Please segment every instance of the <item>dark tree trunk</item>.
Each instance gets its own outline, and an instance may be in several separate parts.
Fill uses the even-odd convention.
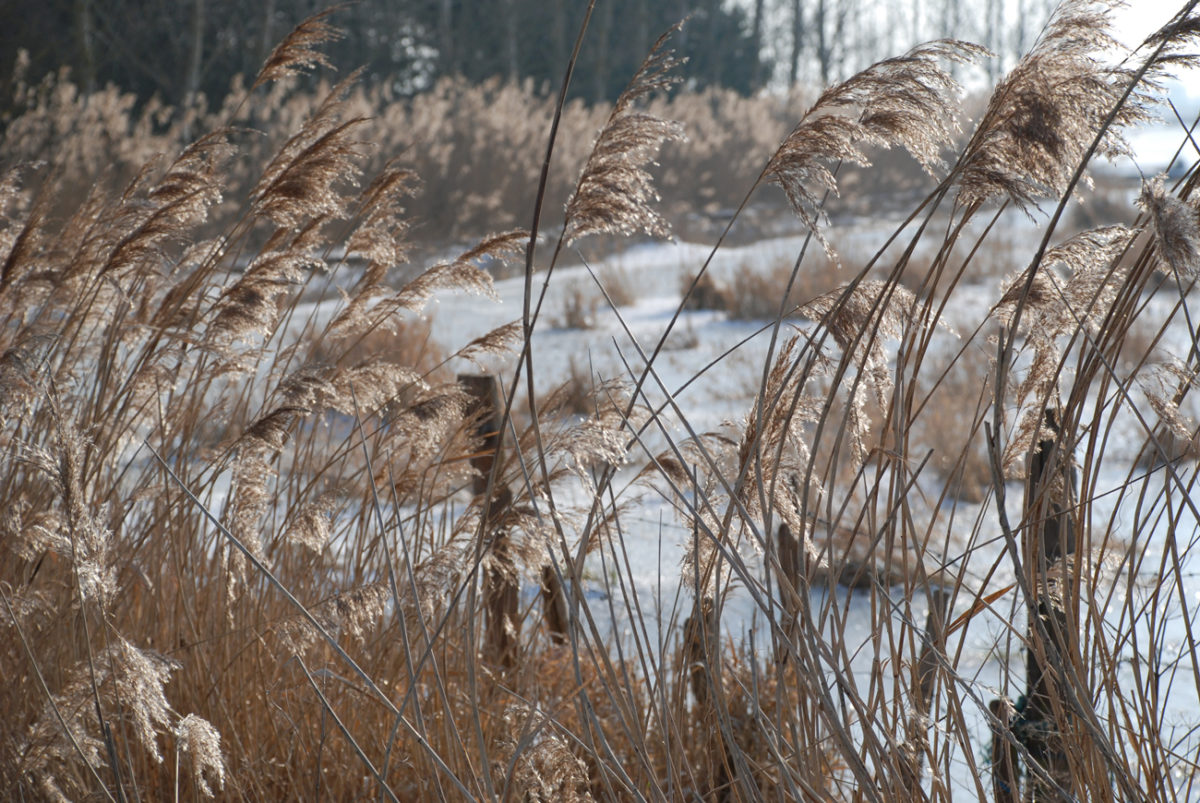
[[[829,5],[830,0],[817,0],[813,25],[816,35],[816,52],[822,85],[827,86],[830,81],[832,69],[831,48],[828,29]]]
[[[566,69],[569,52],[570,41],[568,40],[567,3],[557,2],[552,4],[552,27],[551,44],[553,51],[549,73],[550,77],[556,77],[557,73]]]
[[[1039,442],[1029,464],[1026,501],[1024,559],[1037,603],[1031,611],[1041,621],[1030,624],[1026,671],[1028,690],[1017,734],[1028,751],[1031,764],[1025,798],[1033,802],[1062,800],[1061,788],[1072,800],[1074,793],[1065,735],[1074,730],[1062,717],[1066,714],[1063,694],[1064,670],[1074,651],[1072,644],[1077,610],[1070,600],[1075,585],[1072,578],[1075,541],[1071,510],[1074,498],[1074,475],[1057,410],[1047,409],[1044,422],[1048,435]]]
[[[188,107],[193,105],[199,92],[203,62],[204,33],[205,25],[205,9],[204,0],[192,0],[192,6],[188,32],[188,58],[182,97],[184,105]]]
[[[505,58],[505,76],[511,82],[517,82],[519,75],[519,44],[518,40],[519,22],[515,0],[505,0],[504,4]]]
[[[764,0],[755,0],[752,23],[752,40],[756,56],[753,67],[752,86],[756,89],[763,85],[762,65],[763,27]]]
[[[804,21],[802,0],[791,0],[791,21],[792,25],[791,34],[791,43],[789,67],[789,87],[793,87],[798,83],[800,58],[803,47]]]
[[[81,87],[85,93],[89,93],[95,89],[96,70],[95,57],[95,32],[91,0],[75,0],[74,7],[75,29],[77,43],[79,64],[77,71]]]
[[[438,11],[437,22],[438,40],[440,52],[439,57],[441,65],[441,70],[444,75],[455,75],[459,73],[460,67],[457,61],[457,51],[454,38],[454,24],[452,0],[438,0]]]
[[[613,17],[613,2],[604,2],[599,4],[596,34],[597,39],[595,69],[593,77],[593,99],[597,102],[603,102],[608,99],[608,82],[611,61],[609,57],[610,41]]]
[[[262,27],[259,45],[259,51],[257,68],[264,64],[271,53],[275,45],[273,33],[273,26],[276,4],[275,0],[264,0],[262,10]]]
[[[708,84],[715,86],[721,84],[722,60],[721,56],[723,52],[722,45],[718,40],[719,8],[719,0],[707,0],[707,23],[704,36],[705,48],[710,67],[707,79]]]

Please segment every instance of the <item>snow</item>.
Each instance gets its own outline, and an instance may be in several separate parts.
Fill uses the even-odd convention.
[[[710,273],[726,281],[737,270],[763,270],[795,259],[806,239],[798,235],[713,252],[709,245],[681,242],[642,244],[592,262],[577,254],[554,271],[547,286],[544,271],[535,276],[534,295],[546,289],[545,304],[532,341],[537,393],[546,393],[575,370],[632,384],[675,316],[683,284],[711,259]],[[1200,703],[1188,641],[1189,619],[1200,605],[1200,587],[1191,557],[1198,530],[1193,511],[1171,510],[1174,522],[1138,511],[1138,482],[1162,484],[1163,470],[1131,480],[1129,466],[1146,427],[1127,412],[1118,412],[1107,448],[1111,449],[1091,480],[1094,532],[1141,533],[1128,554],[1145,556],[1132,570],[1127,562],[1102,572],[1094,593],[1107,601],[1106,627],[1136,634],[1121,647],[1120,685],[1128,697],[1146,675],[1135,667],[1150,662],[1168,685],[1161,701],[1162,728],[1185,761],[1196,756]],[[636,654],[637,642],[654,657],[667,656],[691,607],[691,593],[680,577],[680,562],[691,532],[667,498],[646,491],[620,519],[621,532],[612,549],[595,550],[587,565],[587,598],[593,612],[608,611],[604,632],[628,655]],[[752,407],[772,333],[762,322],[732,321],[712,310],[680,312],[646,389],[647,399],[658,406],[671,394],[680,414],[667,416],[668,431],[646,436],[650,451],[687,438],[685,423],[695,432],[715,430],[728,421],[740,421]],[[989,738],[985,704],[999,695],[1015,698],[1023,689],[1023,605],[1013,590],[948,637],[947,647],[973,742],[971,762],[984,766]],[[967,612],[978,595],[1015,583],[1011,563],[1006,556],[994,499],[976,505],[947,499],[939,509],[924,505],[934,542],[947,544],[946,561],[961,568],[973,587],[959,596],[950,620]],[[434,336],[445,345],[460,344],[521,316],[525,284],[521,277],[496,282],[499,303],[471,296],[441,295],[431,306]],[[812,591],[814,610],[828,604],[844,612],[849,669],[862,690],[868,686],[877,656],[879,616],[868,593],[840,589]],[[614,312],[599,300],[590,329],[569,329],[559,323],[573,294],[600,296],[595,285],[620,276],[635,287],[636,299]],[[958,287],[945,316],[956,333],[971,335],[997,298],[998,276]],[[725,607],[722,625],[728,637],[770,648],[760,610],[744,586],[760,580],[746,576]],[[1130,625],[1128,599],[1146,602],[1170,537],[1175,539],[1185,564],[1179,577],[1187,586],[1155,597],[1157,608]],[[869,255],[893,229],[896,222],[872,221],[838,230],[844,253]],[[920,630],[925,618],[923,597],[907,601],[895,588],[893,621]],[[950,760],[952,792],[975,793],[976,783],[960,745]],[[1164,290],[1148,300],[1143,316],[1163,322],[1180,303],[1177,291]],[[1185,356],[1191,343],[1186,327],[1176,320],[1158,348]],[[1035,224],[1017,215],[994,240],[1029,243]],[[1020,519],[1021,485],[1007,487],[1009,520]],[[559,505],[587,502],[587,489],[566,490]],[[943,352],[961,345],[956,336],[943,332],[934,343]],[[506,382],[514,370],[511,358],[492,367]],[[625,488],[638,464],[620,472],[613,487]],[[936,501],[941,486],[932,481],[922,488],[922,496]],[[1194,465],[1179,466],[1185,484],[1194,474]],[[781,336],[804,322],[791,319],[783,324]],[[934,711],[934,727],[950,729]],[[848,280],[855,266],[842,268]]]
[[[734,321],[715,309],[678,312],[682,288],[702,268],[726,284],[740,271],[765,272],[820,248],[799,233],[738,247],[682,242],[642,243],[599,258],[574,250],[547,276],[548,245],[540,246],[532,289],[535,303],[544,290],[545,300],[531,343],[536,394],[545,394],[577,372],[633,385],[670,326],[671,330],[640,400],[656,408],[673,403],[661,416],[662,430],[647,429],[643,444],[649,454],[733,422],[735,430],[752,409],[774,333],[766,321]],[[1134,384],[1128,401],[1113,387],[1103,419],[1111,424],[1100,462],[1086,479],[1091,498],[1093,537],[1109,532],[1129,543],[1097,571],[1093,593],[1121,662],[1117,693],[1131,698],[1148,673],[1162,683],[1161,731],[1181,757],[1181,774],[1200,749],[1200,678],[1189,643],[1200,598],[1199,568],[1192,557],[1200,535],[1195,510],[1189,507],[1196,465],[1181,462],[1170,509],[1139,507],[1141,489],[1158,498],[1170,472],[1130,470],[1148,426],[1131,411],[1144,403],[1144,387]],[[653,662],[670,656],[693,602],[680,566],[692,532],[664,487],[634,489],[630,483],[647,456],[640,452],[612,483],[620,501],[629,502],[609,547],[592,551],[585,570],[585,596],[602,634],[628,656],[641,653]],[[971,738],[970,756],[948,736],[951,792],[971,796],[977,789],[969,765],[984,766],[989,742],[986,702],[1000,696],[1015,698],[1024,690],[1024,608],[1017,590],[1002,595],[947,637],[946,649]],[[927,473],[916,486],[911,507],[947,566],[961,571],[968,585],[956,600],[949,621],[969,613],[977,597],[1016,583],[994,498],[975,503],[940,497],[942,484]],[[922,631],[926,615],[923,595],[907,600],[899,589],[853,592],[840,588],[811,591],[812,610],[844,616],[843,644],[849,676],[864,695],[878,669],[880,626]],[[525,291],[523,276],[495,282],[496,299],[439,292],[421,313],[431,320],[434,339],[450,350],[522,316]],[[930,360],[948,357],[981,327],[997,297],[1001,273],[987,273],[957,287],[943,315],[949,328],[935,334]],[[750,543],[742,550],[747,568],[724,607],[724,635],[769,651],[770,638],[751,588],[761,589],[761,563]],[[1194,344],[1176,287],[1165,286],[1138,312],[1152,330],[1170,320],[1154,354],[1185,357]],[[837,227],[833,238],[845,261],[839,275],[847,282],[894,230],[899,220],[861,220]],[[1182,140],[1177,125],[1143,129],[1132,139],[1146,174],[1164,165]],[[1007,216],[989,238],[1027,258],[1041,237],[1043,217]],[[591,490],[581,485],[556,488],[556,503],[563,509],[588,505]],[[613,310],[603,300],[596,284],[620,283],[632,290],[633,300]],[[568,309],[579,298],[595,303],[588,329],[566,327]],[[337,302],[311,302],[298,307],[295,322],[329,319]],[[1008,520],[1019,520],[1023,490],[1019,482],[1006,487]],[[512,355],[493,359],[487,368],[509,383],[517,366]],[[990,347],[982,333],[971,340],[969,360],[991,359]],[[810,323],[790,318],[779,327],[775,351],[785,337]],[[937,236],[926,237],[913,259],[931,256]],[[933,726],[951,733],[956,728],[934,709]],[[465,361],[450,368],[473,373],[480,369]],[[1154,585],[1165,574],[1172,579],[1165,589]],[[877,610],[881,600],[893,606],[890,613]]]

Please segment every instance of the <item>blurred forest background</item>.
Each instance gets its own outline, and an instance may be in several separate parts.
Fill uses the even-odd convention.
[[[124,187],[154,159],[177,152],[201,134],[233,124],[240,158],[223,173],[227,197],[252,188],[266,164],[295,128],[337,94],[341,120],[360,120],[358,155],[368,173],[393,162],[420,178],[407,214],[409,239],[421,257],[505,228],[527,224],[556,94],[587,6],[586,0],[369,0],[338,6],[327,20],[341,35],[322,47],[327,67],[286,81],[250,102],[249,86],[275,45],[305,18],[328,8],[324,0],[9,0],[0,4],[0,168],[22,167],[28,190],[45,185],[56,215],[97,187]],[[949,36],[981,43],[997,55],[957,77],[980,95],[1029,48],[1050,12],[1051,0],[661,0],[606,0],[596,3],[578,60],[546,191],[547,209],[561,209],[614,101],[660,34],[686,16],[687,22],[670,44],[686,60],[680,84],[649,102],[656,116],[681,123],[688,139],[668,143],[657,156],[656,187],[664,216],[684,240],[721,230],[732,208],[819,89],[923,41]],[[843,170],[840,195],[825,206],[833,216],[902,207],[921,193],[927,179],[914,161],[898,151],[874,154],[875,170]],[[782,193],[761,193],[730,235],[747,242],[794,224]]]
[[[999,55],[985,68],[996,76],[1028,48],[1053,3],[1048,0],[746,0],[734,3],[717,0],[614,0],[598,3],[573,81],[573,96],[595,102],[614,99],[660,33],[676,21],[691,15],[676,47],[688,59],[687,88],[725,87],[746,95],[768,86],[826,83],[841,79],[874,61],[929,38],[952,37],[977,41]],[[34,83],[63,69],[85,93],[112,84],[143,102],[153,98],[177,110],[202,98],[217,106],[238,77],[254,76],[275,43],[303,18],[326,7],[324,0],[6,0],[0,15],[0,113],[11,118],[22,106],[21,82]],[[346,37],[326,48],[331,63],[346,69],[365,64],[367,84],[384,86],[395,97],[408,97],[433,88],[439,78],[531,80],[536,92],[556,90],[586,5],[586,0],[365,0],[341,8],[335,16]]]

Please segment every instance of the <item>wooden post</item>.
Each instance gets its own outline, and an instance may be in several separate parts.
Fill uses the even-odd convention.
[[[1072,515],[1075,482],[1069,449],[1062,449],[1064,440],[1057,410],[1050,408],[1045,411],[1044,427],[1050,434],[1040,442],[1030,460],[1025,505],[1024,559],[1037,603],[1030,611],[1040,619],[1040,625],[1030,622],[1026,667],[1028,685],[1024,708],[1014,730],[1034,766],[1027,767],[1026,799],[1034,803],[1063,800],[1062,789],[1071,800],[1076,796],[1064,736],[1070,722],[1058,719],[1063,710],[1061,691],[1064,664],[1070,660],[1077,608],[1066,599],[1074,590],[1072,565],[1075,549]],[[1055,578],[1050,569],[1061,563]],[[1060,700],[1056,713],[1054,699]]]
[[[515,666],[517,657],[519,605],[519,587],[516,568],[504,520],[512,503],[512,495],[507,486],[496,484],[490,499],[484,500],[485,531],[490,537],[489,554],[484,575],[483,595],[486,614],[486,651],[491,660],[507,670]],[[497,449],[499,442],[502,409],[498,383],[493,375],[458,375],[458,381],[470,398],[467,415],[476,421],[475,435],[481,443],[469,461],[478,473],[473,482],[473,491],[477,498],[486,495],[494,463],[498,458]]]
[[[797,596],[800,592],[800,579],[803,569],[802,561],[803,553],[801,542],[792,532],[786,523],[780,523],[777,532],[777,546],[781,575],[778,581],[781,601],[785,612],[785,620],[782,627],[784,638],[790,641],[795,639],[799,612],[798,601],[794,595],[784,590],[782,586],[785,580]],[[776,651],[776,663],[785,664],[789,658],[788,644],[780,643]]]
[[[1018,774],[1018,750],[1011,731],[1014,715],[1013,706],[1009,700],[1001,698],[992,700],[989,704],[989,709],[995,719],[991,722],[992,740],[991,754],[993,795],[995,803],[1020,803],[1020,782]]]
[[[924,760],[928,745],[929,714],[938,663],[938,652],[951,596],[939,586],[930,590],[928,598],[929,606],[920,652],[918,656],[912,695],[913,712],[909,715],[905,723],[905,742],[901,747],[898,758],[900,787],[897,791],[904,799],[921,800],[926,798],[922,782],[924,770]]]
[[[720,803],[731,800],[733,793],[733,761],[720,726],[718,706],[726,702],[717,685],[722,680],[713,670],[714,663],[720,660],[717,611],[713,598],[705,596],[695,601],[692,614],[684,622],[682,651],[691,690],[696,701],[693,716],[696,736],[708,743],[705,751],[707,771],[705,799]]]
[[[502,405],[498,382],[494,376],[486,375],[460,374],[456,379],[470,398],[466,412],[468,417],[476,419],[475,435],[480,441],[479,447],[469,461],[479,474],[474,478],[473,493],[477,496],[483,495],[486,491],[499,443]]]
[[[685,620],[683,631],[683,655],[690,686],[699,710],[707,708],[711,700],[709,663],[713,654],[720,648],[717,639],[717,623],[712,598],[705,597],[694,604],[692,615]]]
[[[519,587],[505,520],[513,501],[512,493],[506,486],[498,484],[493,490],[492,498],[486,506],[487,530],[492,533],[490,566],[485,575],[485,603],[488,613],[488,642],[490,652],[502,665],[511,666],[516,659],[516,635],[519,604]],[[477,497],[486,494],[490,475],[498,455],[503,404],[496,376],[461,374],[456,378],[472,400],[467,413],[477,420],[475,434],[480,442],[478,450],[471,456],[471,463],[478,473],[474,479],[473,492]],[[564,591],[553,566],[547,564],[541,570],[541,587],[546,625],[552,641],[557,644],[566,643],[568,616]]]
[[[568,614],[566,600],[558,575],[553,565],[548,564],[542,567],[541,578],[541,588],[546,626],[551,640],[554,644],[561,645],[566,643],[567,637]]]

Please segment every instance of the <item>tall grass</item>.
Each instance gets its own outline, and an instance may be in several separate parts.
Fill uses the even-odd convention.
[[[392,159],[422,177],[421,201],[405,211],[414,245],[444,248],[447,242],[464,242],[482,232],[528,225],[531,187],[536,184],[541,151],[555,108],[554,98],[530,83],[473,85],[457,79],[443,79],[429,91],[412,98],[395,99],[382,84],[354,83],[346,88],[346,113],[365,118],[364,131],[372,144],[361,167],[371,175]],[[155,154],[176,152],[188,144],[190,132],[210,130],[237,120],[231,135],[239,145],[239,158],[225,165],[222,178],[231,192],[245,192],[297,124],[315,114],[334,83],[323,75],[284,78],[253,90],[237,84],[219,104],[202,100],[193,108],[171,110],[153,101],[139,106],[133,96],[112,87],[85,96],[65,73],[18,85],[13,95],[22,110],[4,123],[0,157],[6,163],[44,163],[60,186],[57,199],[62,207],[97,180],[116,185],[128,180]],[[681,223],[688,214],[700,213],[700,221],[723,210],[758,172],[761,155],[771,150],[789,123],[791,99],[771,95],[749,98],[716,88],[646,99],[657,116],[682,123],[689,138],[662,151],[656,184],[664,216]],[[546,196],[555,209],[565,204],[609,109],[572,100],[564,109]]]
[[[739,422],[709,433],[658,369],[658,356],[690,304],[686,296],[658,342],[638,342],[625,381],[537,397],[542,297],[570,241],[665,228],[650,170],[660,147],[687,131],[668,115],[686,104],[653,99],[680,71],[663,38],[565,178],[558,160],[578,142],[537,124],[515,154],[550,170],[540,190],[522,173],[525,207],[438,207],[437,175],[424,175],[432,216],[462,213],[461,226],[503,232],[429,268],[408,264],[408,223],[426,201],[410,165],[371,150],[353,73],[295,120],[274,81],[318,64],[328,19],[309,20],[279,46],[253,86],[175,156],[151,159],[117,189],[64,198],[61,180],[28,187],[22,165],[0,180],[0,500],[0,627],[0,790],[11,799],[754,800],[1017,799],[1016,782],[1031,799],[1193,800],[1200,721],[1166,719],[1173,700],[1200,695],[1193,613],[1195,454],[1168,446],[1198,437],[1186,411],[1198,368],[1190,296],[1200,262],[1194,167],[1176,186],[1148,179],[1133,225],[1064,234],[1060,217],[1095,155],[1121,151],[1120,130],[1145,115],[1156,81],[1196,43],[1196,4],[1114,67],[1105,4],[1073,1],[1061,6],[1030,53],[1005,78],[959,152],[957,90],[948,65],[984,55],[972,45],[940,41],[884,61],[819,95],[782,142],[765,147],[739,209],[779,183],[811,236],[779,286],[755,399]],[[823,212],[846,161],[868,165],[879,146],[908,150],[936,183],[873,259],[845,265]],[[419,313],[437,293],[493,294],[487,263],[525,263],[523,318],[468,343],[433,344]],[[1010,206],[1045,215],[1018,272],[964,328],[960,301],[976,260],[1003,244],[991,223]],[[640,585],[638,512],[657,497],[673,508],[685,541],[673,597]],[[470,363],[500,374],[497,398],[484,404],[453,376]],[[807,297],[805,271],[841,260],[845,286]],[[271,153],[247,152],[244,127],[267,118]],[[562,184],[562,218],[510,216],[550,199]],[[148,131],[119,136],[122,151],[139,152]],[[513,224],[556,234],[552,248]],[[688,271],[701,288],[712,257]],[[623,303],[601,292],[619,321]]]

